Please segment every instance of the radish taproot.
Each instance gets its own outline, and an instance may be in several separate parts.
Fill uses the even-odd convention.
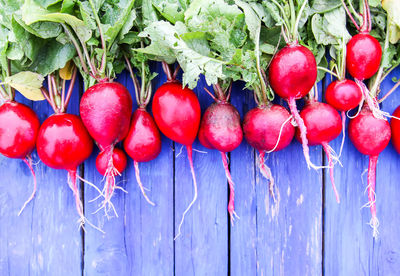
[[[377,217],[376,206],[375,188],[376,182],[376,167],[379,154],[385,149],[389,142],[391,137],[391,132],[390,125],[386,119],[376,118],[366,104],[356,118],[351,119],[348,128],[350,139],[358,151],[363,154],[369,156],[368,177],[368,187],[367,185],[370,211],[372,216],[370,224],[373,229],[373,237],[377,237],[378,233],[377,227],[378,229],[379,222]]]
[[[274,184],[274,180],[272,176],[271,171],[264,163],[265,153],[275,152],[283,149],[289,145],[293,139],[295,133],[295,129],[291,122],[292,117],[288,111],[282,106],[269,103],[265,104],[262,104],[246,113],[243,123],[243,129],[245,138],[249,144],[259,152],[259,167],[262,173],[262,175],[270,181],[270,192],[275,200]]]
[[[95,140],[101,151],[100,155],[105,153],[107,164],[105,176],[105,182],[103,190],[104,196],[103,206],[105,210],[106,215],[108,215],[108,211],[112,206],[111,199],[114,193],[116,187],[115,176],[117,172],[112,159],[115,145],[126,137],[128,133],[132,111],[132,99],[130,93],[122,84],[115,82],[109,82],[105,81],[96,84],[87,89],[83,95],[80,102],[80,114],[83,122],[91,137]]]
[[[36,192],[37,184],[36,175],[33,169],[30,154],[35,148],[40,126],[40,122],[34,111],[29,107],[21,103],[9,100],[8,100],[0,106],[0,153],[9,158],[22,159],[29,169],[33,177],[34,186],[32,194],[30,196],[19,211],[18,215],[20,215],[26,206],[33,198]]]
[[[321,145],[323,148],[328,159],[328,166],[330,174],[330,178],[336,199],[339,204],[340,201],[340,197],[335,185],[333,171],[335,158],[337,162],[338,160],[333,150],[329,145],[329,142],[333,140],[339,136],[342,130],[341,118],[336,110],[328,104],[319,102],[313,99],[307,101],[305,106],[300,113],[307,129],[307,138],[310,146],[317,145]],[[300,141],[300,132],[297,128],[296,137]]]
[[[296,104],[296,100],[305,96],[309,93],[317,79],[317,67],[316,60],[312,52],[307,48],[298,43],[298,25],[303,11],[308,1],[304,1],[296,17],[294,13],[291,13],[291,22],[285,22],[286,26],[291,26],[291,33],[285,33],[285,29],[282,27],[282,33],[285,39],[287,45],[275,54],[269,66],[269,83],[274,92],[287,101],[291,112],[300,130],[301,141],[306,162],[309,169],[312,168],[317,169],[318,167],[313,164],[310,159],[307,137],[306,135],[307,131],[303,120],[300,116]],[[293,2],[290,2],[291,8],[294,10]]]
[[[194,196],[190,204],[184,212],[180,223],[178,227],[178,232],[175,239],[181,234],[181,229],[185,216],[197,199],[197,184],[192,157],[192,145],[196,138],[199,129],[201,114],[200,104],[196,95],[192,90],[187,87],[183,88],[181,83],[175,79],[178,69],[172,75],[168,64],[163,61],[163,68],[167,76],[167,82],[160,86],[155,92],[152,104],[153,115],[156,123],[159,129],[165,136],[178,143],[185,145],[187,149],[189,163],[193,180],[194,192]]]
[[[214,86],[215,98],[205,87],[205,89],[213,98],[216,101],[207,108],[201,120],[199,132],[200,141],[205,147],[218,150],[221,154],[224,170],[229,184],[230,192],[228,207],[228,210],[232,224],[235,216],[238,217],[234,209],[234,184],[229,169],[226,153],[232,151],[238,147],[242,141],[243,137],[243,132],[241,127],[240,116],[236,108],[229,103],[229,100],[232,87],[230,83],[228,95],[218,83]]]
[[[46,119],[41,126],[39,132],[36,145],[38,155],[44,164],[55,169],[63,169],[68,171],[68,184],[74,195],[76,208],[79,215],[79,223],[82,228],[86,222],[96,229],[101,230],[88,221],[84,216],[83,205],[80,199],[80,193],[77,186],[77,178],[84,180],[77,175],[77,168],[82,163],[91,155],[93,147],[93,142],[80,117],[76,115],[65,113],[71,95],[76,78],[77,69],[75,68],[65,100],[64,101],[65,80],[62,81],[62,93],[59,92],[59,81],[55,82],[55,78],[52,73],[48,76],[49,84],[49,91],[42,87],[42,93],[54,109],[55,113]]]
[[[137,78],[132,69],[129,59],[126,57],[126,63],[134,84],[136,99],[138,107],[133,114],[128,134],[123,143],[125,151],[134,160],[135,175],[137,182],[142,193],[147,202],[152,205],[155,205],[147,196],[140,177],[139,162],[147,162],[156,158],[161,153],[161,136],[153,117],[145,110],[151,98],[152,90],[151,80],[144,70],[145,65],[142,61],[142,68],[140,68],[142,74],[141,79],[142,85],[140,86]]]
[[[393,112],[391,121],[390,123],[391,127],[392,139],[392,143],[397,152],[400,154],[400,111],[400,105],[399,108],[398,106],[394,112]]]

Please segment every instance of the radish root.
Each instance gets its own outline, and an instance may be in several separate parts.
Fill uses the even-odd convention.
[[[136,161],[134,161],[135,175],[137,181],[140,189],[142,193],[142,194],[148,203],[154,206],[155,206],[155,202],[154,204],[148,197],[146,193],[140,178],[139,163]]]
[[[341,156],[344,145],[346,134],[345,135],[346,119],[346,113],[345,111],[341,111],[342,127],[342,139],[339,153],[338,160]]]
[[[380,109],[379,104],[375,96],[373,99],[370,94],[368,89],[365,84],[361,81],[357,79],[355,79],[355,80],[357,84],[360,88],[361,90],[365,101],[372,112],[375,118],[380,119],[384,119],[384,117],[386,117],[390,116],[390,114],[381,110]]]
[[[90,222],[90,221],[85,218],[84,214],[82,201],[80,199],[79,191],[77,185],[77,175],[76,170],[69,170],[68,173],[68,184],[70,188],[73,192],[75,199],[75,203],[78,214],[80,216],[79,220],[78,218],[79,228],[82,228],[85,232],[84,224],[86,223],[93,227],[95,229],[99,231],[104,234],[105,232],[101,229]]]
[[[229,197],[228,210],[230,217],[232,226],[236,216],[236,218],[239,218],[234,209],[234,198],[235,194],[234,189],[234,183],[231,176],[228,165],[228,161],[226,155],[226,153],[222,152],[220,152],[221,154],[223,164],[225,172],[229,185],[230,193]]]
[[[328,163],[330,178],[334,192],[336,199],[337,203],[340,203],[340,199],[338,191],[337,191],[334,179],[333,169],[334,167],[333,159],[334,155],[332,153],[333,149],[330,147],[328,143],[324,142],[323,144],[322,142],[322,146],[328,159]]]
[[[378,157],[379,156],[371,156],[369,157],[368,178],[368,197],[369,201],[368,204],[370,208],[371,214],[371,219],[369,224],[373,229],[373,237],[376,239],[379,233],[378,231],[379,221],[377,217],[376,202],[375,190],[376,178],[376,168]]]
[[[265,164],[265,153],[264,151],[260,151],[259,154],[259,167],[262,174],[269,182],[269,190],[275,204],[277,202],[275,194],[275,189],[277,189],[274,183],[274,179],[271,172],[270,168],[266,165]]]
[[[31,173],[33,177],[34,187],[33,186],[33,191],[29,198],[25,202],[20,210],[18,214],[19,217],[27,205],[34,197],[36,192],[37,186],[37,180],[36,175],[33,169],[32,164],[32,159],[28,156],[22,159],[26,165],[27,165],[30,170]]]
[[[194,169],[192,155],[192,145],[188,145],[190,146],[186,146],[187,150],[190,167],[193,180],[194,196],[191,202],[186,209],[183,214],[179,225],[178,228],[178,232],[174,239],[175,241],[181,234],[181,228],[182,226],[186,215],[197,199],[198,194],[197,187],[197,183]]]

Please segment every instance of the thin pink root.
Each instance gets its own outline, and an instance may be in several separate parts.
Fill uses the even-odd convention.
[[[330,147],[329,147],[328,143],[324,142],[323,144],[322,142],[322,146],[328,159],[328,163],[330,178],[334,192],[336,199],[337,203],[340,203],[340,199],[338,191],[337,191],[334,179],[334,172],[333,174],[334,165],[332,160],[332,156]]]
[[[265,153],[264,151],[260,151],[259,154],[259,167],[262,174],[269,182],[269,190],[272,197],[273,197],[274,203],[278,202],[277,201],[276,199],[274,189],[275,191],[276,187],[274,183],[274,179],[272,175],[271,171],[269,167],[265,165]]]
[[[197,199],[198,194],[197,187],[197,183],[194,169],[192,155],[192,145],[188,146],[186,146],[187,150],[190,167],[193,180],[194,194],[194,196],[191,202],[188,206],[184,212],[182,216],[181,221],[178,227],[178,232],[174,239],[175,241],[181,234],[181,228],[182,226],[186,215]]]
[[[22,159],[27,166],[28,166],[33,177],[34,184],[33,191],[29,198],[27,200],[23,205],[18,214],[19,217],[27,205],[34,198],[37,188],[37,180],[36,175],[33,169],[32,164],[32,160],[30,157],[26,157]]]
[[[68,184],[70,188],[73,192],[75,199],[75,201],[76,209],[80,218],[78,219],[79,227],[80,228],[82,228],[85,232],[84,224],[86,223],[93,227],[95,229],[99,231],[104,234],[105,232],[101,229],[93,224],[88,220],[85,218],[84,213],[82,201],[81,201],[78,188],[77,185],[77,178],[81,178],[77,175],[76,169],[74,170],[69,170],[68,173]]]
[[[308,168],[309,169],[311,167],[316,170],[320,168],[316,166],[311,162],[309,153],[308,140],[306,134],[307,136],[307,130],[303,120],[299,114],[296,104],[295,100],[292,96],[287,100],[288,102],[291,113],[293,116],[299,128],[300,132],[301,141],[303,149],[304,157],[305,157]]]
[[[148,198],[148,197],[146,193],[140,178],[139,163],[136,161],[134,161],[135,174],[137,182],[138,182],[139,187],[141,190],[142,194],[148,203],[154,206],[156,205]]]
[[[376,239],[379,233],[378,231],[379,221],[377,217],[376,202],[375,194],[376,174],[376,168],[378,157],[379,156],[371,156],[369,157],[368,178],[368,195],[369,203],[371,214],[371,220],[369,224],[373,229],[373,237]]]
[[[229,197],[228,210],[230,217],[232,225],[236,216],[236,218],[239,218],[234,209],[234,200],[235,194],[234,187],[234,183],[231,176],[228,165],[228,161],[226,155],[226,153],[222,152],[220,152],[221,154],[223,164],[225,172],[229,185],[230,193]]]
[[[385,112],[381,111],[379,107],[379,104],[376,98],[371,97],[371,96],[368,89],[365,84],[361,81],[357,79],[355,79],[355,81],[360,88],[362,92],[364,99],[368,105],[374,116],[379,119],[383,119],[385,114]]]
[[[342,138],[341,145],[338,158],[340,158],[343,150],[346,134],[345,135],[346,123],[346,113],[345,111],[341,111],[342,127]]]

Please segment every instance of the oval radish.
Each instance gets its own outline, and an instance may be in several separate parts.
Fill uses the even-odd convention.
[[[115,170],[111,172],[114,176],[121,175],[121,174],[125,169],[127,165],[127,158],[125,154],[122,150],[118,148],[114,148],[112,155],[112,161],[115,168]],[[97,156],[96,161],[96,168],[101,175],[106,175],[108,166],[109,159],[105,152],[103,151]]]
[[[380,119],[375,117],[367,105],[364,106],[359,115],[351,120],[350,121],[348,128],[350,139],[358,151],[363,154],[369,156],[368,179],[368,194],[369,204],[372,216],[370,224],[373,229],[373,236],[377,238],[378,232],[377,230],[379,223],[376,212],[375,194],[376,174],[376,167],[379,154],[385,149],[389,142],[391,137],[391,132],[390,125],[386,119]]]
[[[336,110],[332,107],[330,105],[313,100],[308,100],[300,115],[304,121],[307,131],[307,138],[310,145],[322,145],[328,159],[328,165],[330,173],[330,178],[337,202],[340,203],[340,198],[336,188],[333,174],[334,162],[333,162],[335,158],[333,149],[329,146],[329,142],[333,140],[339,136],[342,130],[341,118]],[[296,137],[299,141],[301,139],[299,129],[296,130]]]
[[[346,79],[341,80],[337,80],[330,83],[326,89],[325,96],[327,103],[336,109],[340,111],[347,111],[353,109],[359,105],[362,99],[362,92],[360,88],[354,81]]]
[[[112,208],[111,199],[114,193],[116,187],[115,182],[115,168],[112,158],[115,144],[124,139],[128,133],[129,129],[130,120],[132,112],[132,99],[130,93],[122,84],[115,82],[102,82],[92,86],[86,90],[81,99],[80,104],[80,113],[83,122],[89,133],[94,139],[98,145],[101,151],[108,159],[108,164],[105,177],[106,179],[103,190],[104,194],[103,206],[107,216],[108,210]]]
[[[31,195],[21,208],[18,214],[19,216],[21,214],[25,207],[33,198],[36,192],[37,182],[35,173],[32,167],[32,162],[29,154],[34,150],[40,126],[40,122],[34,111],[26,105],[13,101],[7,101],[0,106],[0,153],[7,157],[11,158],[22,159],[29,168],[32,174],[34,183],[33,191]]]
[[[400,106],[396,108],[396,109],[392,115],[393,116],[390,123],[391,127],[392,139],[392,143],[397,152],[400,153],[400,120],[397,118],[400,118]]]

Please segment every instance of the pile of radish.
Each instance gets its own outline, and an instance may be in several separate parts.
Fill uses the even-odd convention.
[[[88,221],[80,198],[79,181],[93,187],[98,193],[94,204],[110,219],[110,210],[118,218],[118,213],[112,202],[117,190],[127,191],[117,183],[119,176],[134,177],[144,198],[152,207],[157,205],[146,192],[146,180],[141,178],[139,167],[158,157],[162,151],[162,140],[167,138],[186,147],[194,194],[182,216],[175,238],[179,236],[185,218],[196,203],[199,191],[193,161],[193,144],[197,138],[206,149],[220,151],[229,190],[228,214],[232,222],[236,216],[234,182],[229,164],[229,153],[239,147],[244,138],[258,153],[258,165],[275,203],[279,204],[279,184],[274,179],[274,172],[266,164],[267,154],[286,149],[296,138],[301,144],[307,168],[318,171],[327,169],[336,201],[340,204],[340,192],[335,187],[334,166],[338,164],[347,169],[340,159],[346,135],[346,120],[350,118],[347,129],[350,140],[360,153],[369,156],[368,179],[368,201],[374,238],[378,235],[379,222],[375,204],[376,170],[379,155],[392,140],[396,151],[400,153],[400,107],[391,115],[378,105],[390,96],[400,84],[399,79],[393,79],[393,87],[383,97],[379,96],[381,83],[400,63],[399,41],[400,27],[396,25],[388,1],[371,9],[367,0],[361,1],[360,10],[356,11],[352,0],[333,7],[328,0],[318,6],[306,1],[257,1],[195,0],[182,6],[180,1],[172,1],[179,9],[160,9],[159,2],[148,5],[133,1],[110,1],[106,4],[89,1],[59,1],[53,4],[25,1],[9,10],[11,15],[19,16],[24,24],[14,23],[27,31],[16,33],[2,17],[0,23],[8,34],[0,47],[0,65],[2,81],[0,87],[0,153],[6,157],[21,159],[28,165],[34,185],[33,192],[22,208],[19,214],[34,197],[37,184],[31,153],[36,149],[40,160],[50,168],[67,170],[69,186],[73,192],[80,226],[87,222],[96,229],[103,231]],[[253,93],[257,106],[242,116],[229,101],[234,81],[241,81],[247,90],[233,93]],[[99,149],[95,164],[103,179],[102,183],[92,183],[79,176],[78,169],[92,154],[94,143]],[[55,112],[41,123],[32,108],[14,100],[15,89],[31,101],[46,100]],[[82,77],[85,91],[80,97],[79,116],[66,113],[79,72]],[[321,146],[328,165],[317,165],[310,159],[309,146]],[[153,92],[155,74],[152,70],[156,61],[163,70],[167,80]],[[128,71],[134,86],[134,92],[114,80],[124,69]],[[197,93],[208,93],[215,101],[202,113]],[[213,90],[193,91],[201,75]],[[24,41],[36,41],[38,49],[34,54],[24,50]],[[324,78],[329,84],[320,98],[316,85]],[[385,15],[388,21],[386,28],[372,19],[376,14]],[[342,134],[341,148],[334,149],[328,144]],[[56,55],[47,55],[49,44],[58,49]],[[40,30],[42,22],[48,23],[46,30]],[[113,9],[114,15],[110,16],[106,9]],[[134,170],[128,170],[131,158]],[[16,49],[21,49],[19,56],[15,53]]]

